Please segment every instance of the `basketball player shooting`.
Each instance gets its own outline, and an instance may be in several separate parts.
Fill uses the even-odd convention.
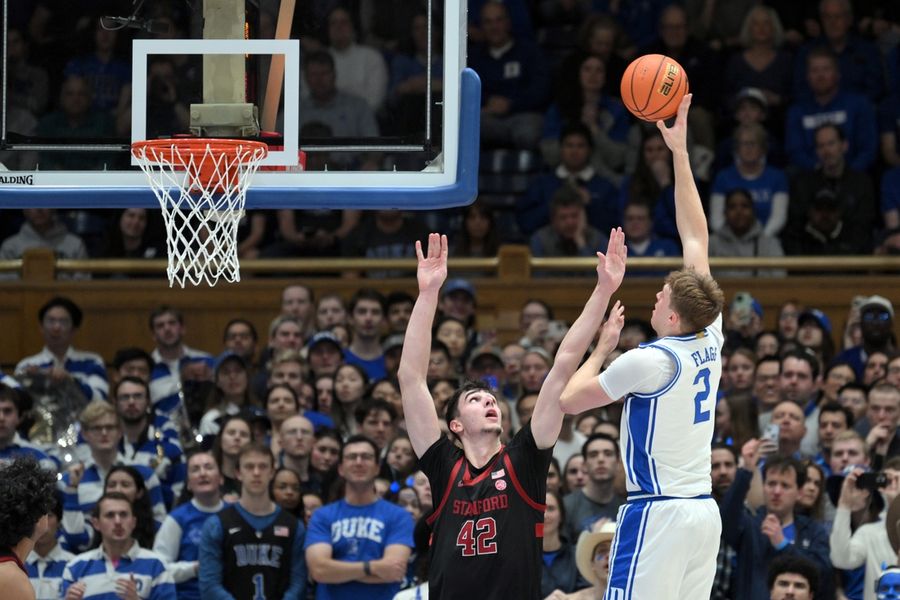
[[[620,286],[624,274],[626,251],[621,228],[611,231],[607,254],[598,253],[597,283],[579,318],[560,343],[555,361],[542,386],[531,419],[505,446],[500,442],[501,413],[493,390],[482,382],[469,382],[459,387],[447,403],[445,420],[456,445],[441,431],[437,412],[426,383],[431,344],[431,330],[441,287],[447,276],[447,237],[430,233],[426,255],[417,241],[419,295],[409,321],[398,374],[407,429],[421,468],[429,478],[435,503],[434,512],[426,519],[433,530],[429,579],[430,599],[465,598],[492,600],[509,599],[540,600],[543,525],[547,475],[553,447],[560,432],[563,416],[558,400],[569,378],[573,376],[602,320],[612,293]]]
[[[661,120],[656,123],[674,157],[676,221],[683,248],[684,268],[668,275],[651,314],[651,324],[659,338],[620,356],[598,377],[605,356],[615,347],[624,316],[618,305],[603,329],[602,342],[566,386],[560,403],[567,413],[577,413],[624,398],[620,443],[626,472],[628,500],[619,510],[616,533],[610,558],[610,575],[605,600],[644,599],[708,599],[715,574],[721,524],[716,503],[711,497],[710,459],[714,408],[721,371],[723,294],[709,270],[707,224],[690,166],[686,139],[690,94],[682,98],[674,125],[668,128]]]

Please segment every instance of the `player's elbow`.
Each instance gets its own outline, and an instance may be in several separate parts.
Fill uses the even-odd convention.
[[[577,408],[579,392],[567,386],[561,395],[559,401],[559,406],[563,413],[568,414],[576,414],[579,412]]]

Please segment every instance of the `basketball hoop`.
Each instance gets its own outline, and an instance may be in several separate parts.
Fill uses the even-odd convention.
[[[168,276],[170,287],[176,282],[182,288],[188,282],[198,286],[203,280],[213,287],[220,278],[230,282],[240,281],[237,247],[237,230],[244,213],[246,193],[253,175],[269,151],[264,142],[224,139],[186,138],[140,141],[132,144],[132,153],[148,178],[161,207],[167,232]]]

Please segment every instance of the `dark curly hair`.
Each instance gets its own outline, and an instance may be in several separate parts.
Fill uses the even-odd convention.
[[[36,524],[45,515],[51,512],[54,502],[55,478],[53,474],[43,468],[35,458],[22,456],[15,459],[0,470],[0,548],[11,549],[23,539],[34,534]]]

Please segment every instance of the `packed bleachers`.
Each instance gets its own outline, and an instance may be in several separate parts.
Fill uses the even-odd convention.
[[[628,116],[618,99],[618,78],[631,58],[650,51],[667,53],[685,65],[696,98],[691,125],[692,163],[707,210],[714,256],[760,257],[896,255],[900,250],[898,122],[898,10],[891,2],[743,3],[470,0],[469,57],[484,80],[479,201],[464,209],[431,213],[288,210],[250,213],[241,234],[240,258],[345,257],[411,258],[414,242],[432,228],[448,233],[451,257],[495,257],[503,244],[528,243],[534,256],[593,256],[607,228],[623,225],[631,256],[678,256],[671,158],[655,129]],[[392,506],[370,517],[395,524],[403,565],[381,564],[383,546],[333,558],[366,563],[347,586],[385,568],[383,597],[412,597],[427,580],[427,516],[435,503],[406,436],[396,370],[412,302],[410,287],[383,289],[410,272],[363,270],[328,293],[300,283],[283,288],[281,309],[217,296],[213,314],[229,316],[223,330],[199,332],[179,308],[158,305],[121,329],[82,316],[83,307],[65,297],[45,299],[11,331],[40,340],[41,352],[10,357],[0,384],[0,458],[30,453],[60,475],[56,523],[28,562],[39,597],[62,598],[105,558],[94,548],[114,534],[93,511],[106,492],[123,493],[136,519],[132,535],[148,586],[185,598],[210,597],[233,584],[225,557],[210,550],[227,539],[229,527],[206,527],[206,517],[242,497],[241,462],[258,443],[276,458],[270,491],[249,490],[295,518],[275,526],[297,545],[296,522],[307,525],[307,544],[327,545],[327,519],[338,519],[340,503],[364,488],[342,464],[368,465],[375,491]],[[717,401],[712,456],[713,495],[721,505],[724,532],[713,599],[769,598],[763,574],[774,554],[793,552],[811,560],[821,580],[819,597],[870,600],[882,566],[898,562],[884,524],[900,486],[900,367],[894,313],[895,299],[863,288],[843,306],[806,288],[799,303],[785,268],[716,273],[745,279],[749,290],[727,289],[725,367]],[[502,408],[504,440],[525,424],[563,333],[582,298],[561,300],[571,289],[537,282],[502,323],[486,314],[509,289],[497,286],[489,303],[470,282],[491,273],[455,272],[442,293],[428,385],[439,413],[462,379],[489,381]],[[47,59],[60,32],[47,28],[67,10],[57,3],[35,2],[11,37],[11,118],[19,132],[65,138],[68,126],[101,138],[129,121],[120,97],[128,83],[126,39],[84,23],[62,42],[85,48],[85,59],[63,65]],[[370,113],[366,126],[390,133],[417,131],[423,70],[421,51],[422,7],[394,1],[396,20],[362,0],[313,15],[302,40],[312,68],[333,69],[344,103]],[[625,497],[624,474],[616,449],[621,403],[567,420],[547,480],[549,507],[544,540],[544,597],[561,598],[606,583],[602,572],[578,570],[579,538],[587,531],[602,548],[602,517],[613,517]],[[61,258],[161,258],[163,232],[153,210],[3,211],[0,259],[21,257],[29,248],[49,247]],[[275,594],[314,598],[316,585],[337,586],[329,559],[294,545],[293,569]],[[189,81],[181,64],[157,64],[161,105],[177,123]],[[55,168],[92,168],[75,157],[4,153],[0,158],[10,169],[63,160]],[[624,352],[655,335],[636,309],[629,314],[618,348]],[[389,168],[400,156],[348,156],[340,169]],[[105,349],[72,344],[79,327],[105,339]],[[186,15],[161,2],[156,17],[187,28]],[[318,137],[335,132],[324,116],[303,126]],[[111,276],[67,271],[66,291],[76,290],[81,279]],[[312,155],[308,167],[333,169],[340,159]],[[635,273],[636,286],[656,285],[659,273]],[[261,2],[265,23],[273,18],[272,2]],[[885,477],[853,487],[863,473]]]

